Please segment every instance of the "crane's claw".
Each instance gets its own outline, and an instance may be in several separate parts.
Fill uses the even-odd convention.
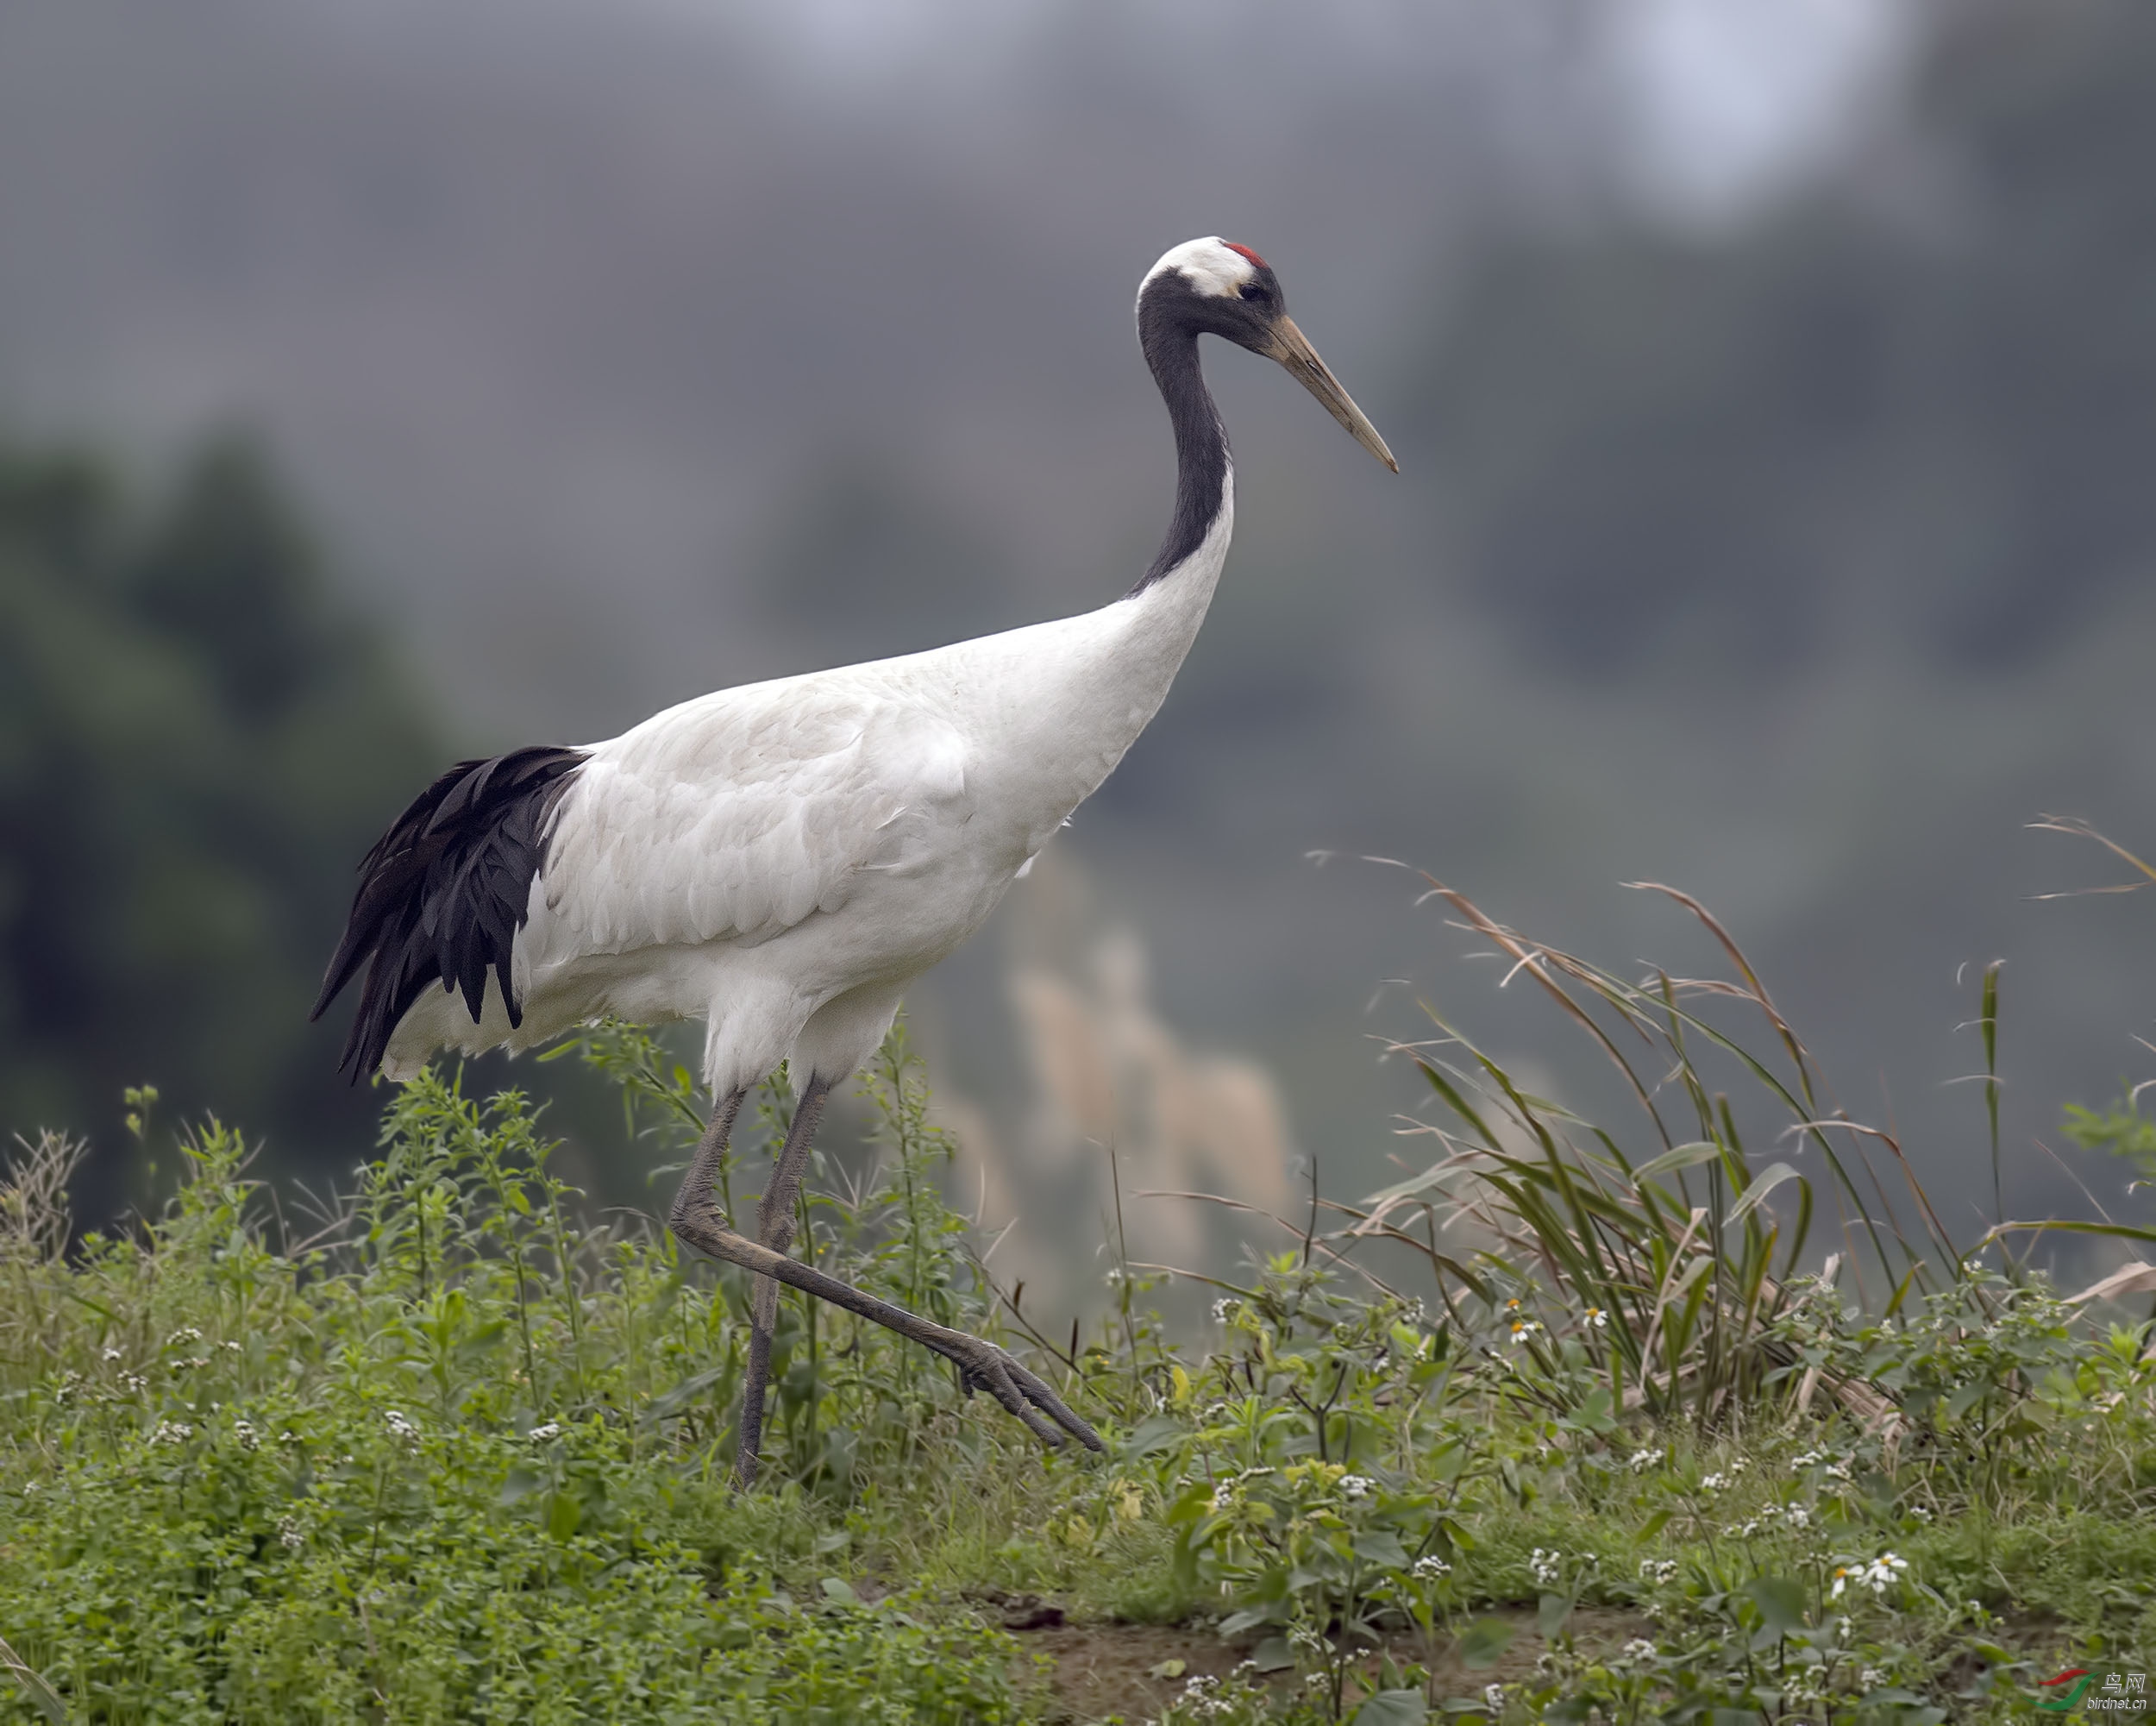
[[[1069,1409],[1050,1386],[1001,1348],[977,1339],[961,1335],[948,1353],[960,1368],[962,1388],[968,1393],[984,1389],[1046,1445],[1060,1448],[1068,1433],[1092,1452],[1103,1453],[1106,1447],[1094,1429]]]

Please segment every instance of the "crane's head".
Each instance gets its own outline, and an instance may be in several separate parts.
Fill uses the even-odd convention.
[[[1312,393],[1357,442],[1397,474],[1398,466],[1386,443],[1286,313],[1283,295],[1273,270],[1253,249],[1214,236],[1189,241],[1167,252],[1145,276],[1139,292],[1138,312],[1142,336],[1150,340],[1155,330],[1217,335],[1280,363]]]

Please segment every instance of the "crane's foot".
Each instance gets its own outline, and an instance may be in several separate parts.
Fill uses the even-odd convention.
[[[1060,1448],[1068,1434],[1092,1452],[1106,1451],[1094,1430],[1068,1407],[1050,1387],[1000,1346],[922,1318],[734,1231],[707,1197],[700,1198],[686,1183],[668,1222],[676,1237],[699,1252],[797,1288],[929,1347],[957,1365],[966,1390],[984,1390],[1046,1445]]]
[[[1095,1431],[1062,1401],[1054,1390],[1001,1347],[960,1332],[945,1332],[956,1346],[937,1348],[959,1365],[964,1391],[986,1390],[1047,1445],[1060,1448],[1066,1432],[1090,1451],[1104,1453],[1106,1447]]]

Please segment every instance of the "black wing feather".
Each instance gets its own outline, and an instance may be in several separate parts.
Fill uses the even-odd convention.
[[[436,984],[460,990],[475,1024],[482,1011],[487,972],[492,969],[499,982],[512,1026],[522,1025],[522,1004],[511,988],[512,940],[527,919],[530,884],[543,866],[555,809],[585,756],[580,750],[535,745],[496,757],[461,762],[442,775],[403,813],[363,860],[350,917],[310,1018],[318,1019],[365,963],[360,1004],[340,1064],[354,1083],[378,1068],[394,1028],[427,987]]]

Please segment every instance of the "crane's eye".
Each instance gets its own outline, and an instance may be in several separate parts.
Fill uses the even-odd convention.
[[[1243,285],[1239,290],[1239,296],[1244,301],[1262,302],[1269,298],[1268,291],[1262,283],[1254,281]]]

